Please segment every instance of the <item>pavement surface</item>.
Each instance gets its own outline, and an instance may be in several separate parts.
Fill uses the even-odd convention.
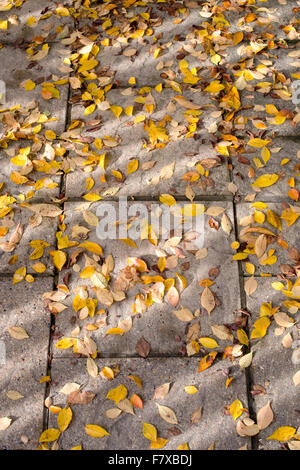
[[[300,450],[300,203],[300,47],[300,2],[295,0],[155,0],[72,0],[57,2],[42,0],[1,0],[0,7],[0,450],[60,449],[281,450]]]

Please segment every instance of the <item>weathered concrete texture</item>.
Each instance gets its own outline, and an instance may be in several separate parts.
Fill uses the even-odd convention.
[[[48,252],[55,249],[56,243],[57,218],[43,217],[39,226],[30,226],[30,220],[36,213],[26,208],[17,207],[5,217],[1,219],[3,227],[9,227],[10,229],[4,237],[1,237],[1,242],[9,241],[11,236],[19,222],[22,224],[24,232],[20,241],[12,252],[7,252],[0,249],[0,273],[4,274],[13,273],[20,268],[26,266],[28,273],[37,274],[32,266],[38,262],[43,263],[46,267],[45,273],[53,273],[54,268],[52,260]],[[50,244],[50,246],[45,248],[44,255],[37,259],[28,259],[36,248],[29,243],[35,240],[39,240]],[[18,258],[15,264],[9,264],[10,258],[16,254]]]
[[[242,135],[245,130],[254,134],[254,135],[258,135],[262,130],[265,131],[264,138],[271,138],[275,135],[279,137],[297,137],[299,134],[299,125],[294,118],[299,113],[299,109],[293,101],[293,88],[288,86],[288,91],[290,95],[286,100],[280,99],[275,90],[271,90],[269,94],[263,94],[259,92],[251,90],[249,91],[245,90],[240,94],[242,106],[250,107],[239,112],[238,111],[235,121],[237,130],[241,130],[237,135]],[[279,114],[280,112],[289,113],[283,123],[279,124],[274,123],[276,118],[275,114],[272,115],[265,110],[271,105],[275,106],[275,113]],[[245,125],[239,126],[239,118],[243,116],[248,119]]]
[[[135,348],[136,344],[143,335],[151,345],[151,355],[180,355],[186,340],[186,324],[175,317],[173,310],[179,310],[179,303],[194,312],[200,308],[200,317],[195,317],[194,323],[200,321],[201,329],[201,335],[211,335],[210,323],[233,323],[235,316],[235,311],[240,308],[239,298],[236,294],[239,290],[237,263],[232,261],[230,244],[235,238],[234,231],[228,237],[222,229],[217,230],[210,228],[208,224],[210,217],[205,215],[204,220],[204,237],[202,246],[200,239],[192,241],[195,251],[203,246],[208,249],[208,256],[198,261],[185,243],[179,243],[178,248],[183,248],[182,257],[178,259],[178,265],[162,274],[164,278],[176,278],[176,272],[185,276],[188,282],[187,286],[180,295],[180,300],[176,308],[169,304],[166,299],[163,303],[155,303],[141,315],[133,315],[133,328],[123,336],[105,335],[106,330],[118,326],[119,321],[132,315],[132,306],[138,293],[144,293],[147,286],[138,284],[127,292],[127,298],[121,302],[116,302],[109,308],[99,302],[97,309],[108,308],[107,326],[102,326],[91,334],[97,343],[101,355],[110,356],[133,356],[137,354]],[[127,263],[127,257],[134,256],[145,260],[150,270],[149,275],[155,275],[158,271],[151,269],[157,264],[158,258],[155,247],[146,240],[135,240],[138,248],[130,247],[120,240],[111,240],[107,241],[97,238],[94,227],[88,226],[90,230],[87,240],[95,242],[102,246],[104,256],[113,255],[115,266],[112,276],[111,287]],[[82,328],[80,336],[85,332],[84,327],[86,323],[99,322],[103,316],[80,320],[71,305],[74,298],[74,288],[80,285],[87,285],[90,297],[96,298],[91,289],[92,285],[89,279],[83,279],[73,273],[71,267],[69,282],[70,296],[62,302],[70,307],[56,316],[57,335],[71,336],[76,324]],[[206,311],[200,306],[200,298],[204,289],[198,282],[209,277],[209,270],[213,267],[219,267],[220,273],[211,289],[217,297],[219,303],[209,317]],[[71,239],[71,229],[76,225],[87,226],[77,204],[66,203],[66,219],[67,233]],[[72,350],[59,350],[54,346],[53,351],[55,355],[66,357],[72,355]],[[233,218],[232,207],[230,203],[221,203],[222,207],[227,207],[226,213],[232,223]],[[164,248],[165,240],[160,240],[158,247],[165,250],[170,256],[175,253],[174,249]],[[84,266],[84,258],[82,255],[76,260],[81,270]],[[62,270],[60,276],[60,282],[62,282],[67,270]],[[220,203],[205,203],[205,206],[214,206]],[[234,290],[228,283],[228,278],[231,279]],[[112,203],[115,208],[117,203]],[[216,218],[219,222],[221,217]]]
[[[299,339],[299,330],[297,325],[287,328],[278,337],[275,333],[279,327],[273,319],[265,337],[251,340],[251,349],[254,353],[250,371],[252,378],[253,385],[260,385],[265,388],[266,394],[257,394],[253,396],[256,407],[256,412],[270,401],[272,409],[274,413],[274,420],[270,426],[260,432],[258,436],[259,440],[259,448],[267,450],[276,449],[280,449],[280,442],[273,440],[266,440],[279,426],[291,426],[297,428],[299,425],[299,416],[296,410],[299,409],[300,404],[299,399],[299,388],[294,385],[292,378],[300,367],[291,363],[292,349],[283,347],[282,342],[283,337],[287,334],[291,334],[294,340]],[[293,315],[289,314],[287,308],[281,304],[282,302],[290,299],[280,292],[273,289],[271,284],[278,279],[274,278],[260,279],[258,282],[258,289],[251,296],[247,298],[247,308],[252,313],[251,318],[251,325],[258,319],[261,304],[265,302],[272,302],[272,307],[279,307],[279,311],[284,311],[297,322],[299,322],[299,311]]]
[[[260,264],[256,255],[257,254],[249,254],[248,259],[242,261],[243,272],[246,273],[246,262],[251,262],[256,266],[255,275],[262,273],[281,274],[280,264],[287,264],[294,265],[294,263],[289,256],[289,251],[293,246],[300,250],[300,241],[299,228],[300,218],[291,226],[287,226],[287,224],[282,218],[282,232],[267,222],[267,211],[269,210],[275,213],[280,218],[283,211],[282,203],[268,203],[268,207],[264,209],[258,209],[259,212],[263,212],[266,218],[263,224],[258,223],[254,221],[248,226],[243,226],[240,224],[241,220],[253,214],[254,215],[256,209],[249,204],[239,204],[236,206],[237,220],[237,226],[239,233],[247,227],[257,227],[269,230],[276,236],[274,237],[270,237],[266,252],[268,254],[270,250],[274,249],[275,251],[274,255],[278,258],[275,264],[266,265]],[[277,237],[281,235],[282,233],[283,240],[288,243],[288,250],[279,245]],[[260,232],[256,232],[253,236],[259,236]],[[238,238],[243,243],[243,239],[238,237]]]
[[[219,161],[220,165],[209,170],[209,177],[201,176],[194,182],[190,183],[182,179],[188,172],[194,172],[197,178],[196,164],[207,158],[215,159],[216,153],[209,139],[205,138],[197,140],[193,138],[184,139],[184,136],[173,142],[169,142],[164,148],[147,152],[142,146],[142,142],[138,143],[136,129],[129,128],[122,134],[124,138],[118,147],[104,149],[100,152],[107,152],[105,172],[107,183],[99,183],[99,179],[105,171],[99,166],[94,166],[93,172],[86,172],[84,164],[86,160],[82,159],[81,167],[77,167],[74,171],[68,173],[66,177],[66,193],[68,197],[79,197],[86,194],[86,177],[93,177],[95,185],[91,192],[98,190],[102,194],[112,187],[120,188],[116,196],[129,196],[134,195],[138,197],[155,197],[159,194],[171,193],[175,196],[184,194],[189,184],[192,188],[196,196],[206,195],[213,196],[223,194],[228,195],[229,174],[226,161]],[[139,160],[139,166],[137,171],[127,176],[127,166],[132,158]],[[122,183],[113,175],[112,170],[120,170],[126,179]],[[78,162],[76,152],[71,152],[70,158]],[[139,130],[143,133],[143,124],[138,124]],[[170,174],[166,171],[169,166]]]
[[[23,184],[18,184],[11,180],[11,176],[12,172],[22,173],[24,169],[22,166],[18,166],[12,163],[10,160],[20,154],[20,151],[29,147],[33,149],[33,144],[32,140],[21,140],[16,143],[8,141],[8,149],[0,149],[0,182],[5,184],[4,185],[1,193],[7,193],[18,199],[19,195],[22,198],[27,196],[30,197],[30,202],[37,198],[50,200],[51,197],[57,198],[59,195],[59,189],[61,176],[57,170],[58,174],[54,174],[56,170],[50,169],[50,163],[46,160],[49,167],[49,173],[34,171],[32,171],[25,176],[29,180]],[[41,146],[41,150],[31,153],[28,158],[31,160],[45,161],[43,154],[45,150],[45,146]],[[58,142],[51,142],[51,145],[55,145]],[[32,190],[35,193],[32,195]]]
[[[30,66],[30,57],[25,50],[11,46],[7,46],[0,50],[0,61],[2,65],[0,72],[0,79],[4,82],[6,89],[5,96],[2,100],[1,109],[10,108],[19,104],[23,109],[30,103],[36,101],[39,105],[39,111],[49,114],[49,118],[54,118],[54,120],[44,124],[47,129],[51,129],[58,133],[64,132],[68,92],[68,83],[56,86],[60,95],[60,99],[56,98],[45,100],[41,95],[43,83],[55,82],[59,78],[69,78],[58,69],[63,65],[63,59],[68,56],[68,51],[61,45],[53,44],[49,46],[49,51],[47,57],[39,61],[34,62],[34,67]],[[20,85],[28,80],[40,83],[31,91],[25,91],[25,88]],[[42,50],[42,45],[36,51]],[[31,106],[33,110],[35,106]]]
[[[52,290],[53,284],[52,278],[40,279],[31,284],[23,282],[13,286],[11,280],[0,278],[0,287],[2,294],[0,313],[0,327],[1,353],[0,395],[1,401],[0,417],[9,417],[13,421],[8,429],[0,432],[0,446],[1,450],[26,449],[35,449],[38,445],[39,438],[43,425],[43,405],[45,390],[45,384],[39,381],[47,373],[47,356],[49,337],[50,317],[44,308],[42,298],[43,292]],[[30,338],[18,340],[10,336],[8,328],[15,326],[23,327]],[[18,392],[24,397],[17,400],[12,400],[6,394],[11,391]],[[25,445],[26,437],[30,440]]]
[[[128,84],[128,88],[114,88],[108,91],[105,96],[108,105],[122,107],[122,114],[117,118],[109,107],[105,110],[99,111],[101,115],[102,123],[101,129],[97,132],[97,137],[108,135],[113,135],[116,130],[127,123],[133,121],[137,116],[142,115],[155,121],[162,120],[169,114],[173,120],[179,123],[188,122],[186,115],[188,110],[176,102],[175,97],[182,96],[179,92],[166,85],[163,89],[162,93],[157,92],[154,88],[150,89],[153,99],[154,109],[152,113],[148,114],[142,103],[136,103],[138,99],[146,98],[149,92],[148,89],[141,93],[142,86],[136,87],[130,87]],[[200,106],[200,110],[206,110],[211,101],[208,94],[203,94],[200,89],[186,89],[182,87],[182,95],[194,104]],[[85,107],[73,105],[71,115],[72,120],[82,119]],[[124,110],[130,106],[134,107],[132,116],[127,116]],[[93,114],[84,119],[88,121],[94,118]],[[172,103],[172,109],[167,108]],[[144,80],[145,87],[148,86]],[[157,83],[164,83],[162,81]]]
[[[93,378],[86,373],[85,360],[64,359],[52,361],[52,384],[50,395],[55,405],[65,406],[67,397],[59,392],[66,383],[74,382],[83,386],[82,390],[94,392],[96,396],[92,402],[86,405],[70,405],[74,415],[70,426],[61,436],[58,442],[60,449],[68,449],[81,444],[85,450],[94,449],[121,449],[125,450],[150,449],[150,442],[142,434],[143,422],[152,424],[157,428],[158,436],[169,439],[164,449],[176,450],[178,446],[187,442],[191,450],[206,450],[214,442],[216,450],[236,450],[248,443],[250,447],[249,439],[237,435],[233,418],[229,415],[223,415],[224,406],[232,403],[238,397],[247,407],[246,388],[244,375],[239,369],[226,361],[217,362],[209,369],[201,373],[197,373],[199,359],[162,358],[145,360],[141,359],[96,360],[100,371],[104,366],[120,366],[120,374],[112,381],[107,381],[101,377]],[[124,412],[115,420],[109,419],[105,414],[108,409],[115,407],[114,402],[106,398],[107,392],[122,384],[128,389],[128,399],[135,393],[143,399],[144,409],[134,408],[134,416]],[[174,425],[163,421],[158,412],[157,403],[169,407],[176,413],[178,424]],[[88,436],[85,432],[86,424],[95,424],[105,428],[111,435],[100,439]],[[169,393],[165,398],[153,400],[154,389],[165,383],[172,383]],[[235,379],[229,388],[225,388],[225,377],[221,371],[231,366]],[[202,415],[199,423],[191,424],[191,415],[202,406]],[[143,384],[142,391],[128,376],[132,374],[141,377]],[[188,385],[195,385],[199,391],[192,395],[188,395],[183,388]],[[50,412],[49,427],[57,427],[56,416]],[[172,428],[178,429],[178,435],[172,435]]]
[[[0,35],[0,41],[6,43],[13,43],[18,40],[28,42],[32,41],[34,37],[44,37],[46,42],[51,42],[59,40],[59,33],[62,31],[57,31],[56,28],[72,27],[74,23],[71,17],[55,15],[56,5],[48,0],[27,0],[18,8],[14,7],[6,12],[0,12],[0,21],[8,20],[8,26],[7,30],[1,30]],[[17,17],[17,25],[14,21],[10,21],[10,17]],[[63,3],[67,6],[67,2]],[[35,21],[31,20],[35,17]]]
[[[274,35],[274,39],[288,39],[287,33],[282,29],[282,25],[287,25],[289,24],[296,25],[297,17],[297,13],[293,10],[295,7],[295,2],[286,0],[285,4],[276,0],[269,0],[266,2],[262,0],[258,0],[255,5],[255,8],[248,8],[244,6],[241,7],[240,12],[226,12],[226,18],[230,25],[229,30],[233,32],[242,31],[246,34],[249,33],[255,33],[255,38],[266,39],[271,37],[267,35]],[[254,13],[256,16],[255,21],[250,22],[246,22],[245,19],[250,13]]]
[[[274,138],[267,146],[270,152],[270,158],[265,165],[261,155],[262,150],[249,146],[246,147],[246,152],[242,154],[240,160],[238,156],[233,158],[233,180],[238,188],[237,194],[243,197],[249,194],[257,193],[257,199],[264,201],[283,200],[293,202],[293,200],[289,200],[288,193],[291,188],[288,183],[291,177],[295,177],[296,187],[300,172],[298,153],[300,148],[298,140],[294,138]],[[275,184],[268,187],[262,188],[251,186],[255,183],[256,179],[265,174],[277,174],[279,177]],[[250,167],[255,170],[255,174],[254,178],[249,178],[248,174]],[[262,165],[261,168],[257,168],[257,164],[254,158],[258,158]],[[284,159],[289,159],[289,161],[281,164]],[[245,162],[244,156],[247,160]]]

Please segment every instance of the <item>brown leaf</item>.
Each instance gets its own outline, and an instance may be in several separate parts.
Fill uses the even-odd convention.
[[[156,388],[155,390],[153,399],[157,399],[166,397],[168,395],[170,387],[170,383],[164,383]]]
[[[271,408],[270,402],[268,402],[265,406],[258,411],[257,416],[257,424],[260,430],[267,428],[272,422],[274,418],[274,416],[273,412]]]
[[[96,395],[93,393],[88,391],[86,392],[82,392],[78,389],[77,389],[67,395],[67,400],[68,404],[87,404],[91,402],[94,398]]]
[[[202,413],[202,407],[199,407],[198,409],[194,411],[191,417],[191,423],[194,424],[198,423],[200,421]]]
[[[207,311],[209,315],[213,310],[215,307],[215,298],[213,294],[209,288],[207,287],[206,287],[203,292],[201,296],[201,304]]]
[[[289,257],[294,263],[299,264],[300,262],[300,253],[294,245],[289,251],[289,253],[288,251]]]
[[[138,342],[136,345],[136,351],[141,357],[145,358],[149,355],[151,347],[144,337],[142,337]]]

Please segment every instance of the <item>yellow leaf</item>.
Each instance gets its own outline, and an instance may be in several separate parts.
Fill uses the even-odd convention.
[[[159,198],[160,202],[166,205],[171,206],[175,204],[176,204],[176,200],[172,195],[166,194],[162,194]]]
[[[198,369],[198,372],[201,372],[205,370],[211,366],[217,354],[217,351],[214,351],[203,357],[200,361]]]
[[[134,124],[138,124],[145,121],[146,118],[145,115],[139,115],[135,117],[134,120]]]
[[[52,442],[58,439],[61,433],[59,429],[51,428],[49,428],[42,433],[39,440],[41,442]]]
[[[185,386],[184,389],[187,394],[194,394],[198,392],[198,391],[197,387],[196,387],[192,385],[190,386]]]
[[[180,444],[177,449],[178,450],[190,450],[187,442],[183,444]]]
[[[64,338],[63,338],[56,343],[56,348],[61,349],[67,349],[74,346],[77,342],[77,340],[76,338],[72,338],[66,337]]]
[[[169,439],[161,438],[157,438],[157,440],[151,442],[150,447],[152,449],[160,449],[164,447],[167,444],[168,440]]]
[[[143,422],[143,436],[151,441],[157,441],[157,430],[152,424]]]
[[[42,273],[47,269],[46,267],[43,263],[39,262],[38,262],[33,265],[32,266],[33,269],[38,273]]]
[[[250,139],[247,144],[256,148],[261,148],[265,146],[272,141],[268,140],[264,140],[259,138],[252,138],[254,139]]]
[[[99,438],[110,435],[105,429],[97,425],[86,425],[85,427],[85,431],[89,436]]]
[[[55,250],[48,253],[52,256],[54,266],[60,271],[61,271],[67,259],[67,257],[66,253],[60,250]]]
[[[65,431],[69,426],[70,423],[72,419],[72,411],[70,407],[66,408],[62,408],[57,417],[57,420],[58,426],[61,432]]]
[[[105,334],[107,335],[110,334],[116,335],[120,335],[122,336],[125,332],[126,331],[120,328],[113,328],[109,329]]]
[[[280,218],[276,213],[271,210],[268,209],[267,212],[267,222],[273,226],[281,231],[282,225]]]
[[[267,187],[268,187],[276,183],[278,179],[279,178],[277,174],[264,174],[257,178],[255,182],[251,185],[254,186],[262,188]]]
[[[25,278],[26,274],[26,267],[22,267],[18,269],[17,269],[14,274],[13,277],[13,284],[15,284],[22,281]]]
[[[36,84],[31,80],[27,80],[25,83],[25,91],[29,91],[33,90],[36,86]]]
[[[85,109],[83,114],[85,115],[89,115],[91,114],[95,111],[96,105],[94,104],[92,104],[87,107]]]
[[[215,80],[211,82],[210,85],[205,88],[205,91],[210,92],[208,93],[214,94],[218,93],[226,87],[222,84],[221,84],[219,80]]]
[[[234,255],[233,255],[232,259],[235,260],[243,260],[247,258],[248,257],[248,253],[239,253],[241,252],[237,253]]]
[[[132,160],[128,163],[127,168],[127,175],[131,174],[132,173],[136,172],[139,166],[139,161],[137,160]]]
[[[0,29],[7,30],[8,28],[8,21],[6,20],[2,20],[4,21],[0,21]]]
[[[243,329],[239,329],[238,331],[237,329],[237,337],[240,343],[245,345],[247,346],[249,345],[249,341],[248,337],[246,333]]]
[[[50,130],[46,130],[45,133],[45,135],[48,140],[52,140],[56,139],[56,134],[55,132]]]
[[[139,387],[142,389],[143,387],[142,383],[142,379],[134,375],[129,375],[128,377],[134,381],[137,385]]]
[[[271,323],[270,319],[266,316],[262,316],[264,317],[259,318],[253,325],[254,328],[251,333],[251,339],[260,338],[265,336],[268,328]]]
[[[282,442],[288,441],[289,440],[295,435],[296,431],[296,429],[292,427],[288,426],[284,426],[276,429],[272,434],[272,435],[266,438],[268,440],[276,440]]]
[[[249,262],[246,262],[246,270],[248,274],[253,275],[255,272],[255,265]]]
[[[86,200],[90,202],[93,202],[103,199],[102,197],[95,193],[88,193],[82,196],[82,197]]]
[[[114,105],[113,104],[110,108],[113,113],[114,113],[117,118],[119,118],[122,113],[123,109],[122,107]]]
[[[207,337],[201,337],[203,338],[199,338],[199,340],[198,340],[201,345],[207,348],[213,349],[214,348],[219,347],[219,344],[214,339]]]
[[[103,254],[103,250],[102,250],[101,246],[94,242],[93,242],[86,241],[80,244],[79,243],[79,247],[82,247],[87,249],[87,250],[99,255],[101,255]]]
[[[119,401],[125,399],[127,396],[128,391],[126,387],[122,384],[117,387],[113,389],[110,390],[107,394],[106,398],[107,398],[115,402],[116,406],[119,402]]]
[[[237,418],[242,415],[243,411],[243,405],[240,400],[236,399],[230,406],[229,411],[235,421],[236,421]]]

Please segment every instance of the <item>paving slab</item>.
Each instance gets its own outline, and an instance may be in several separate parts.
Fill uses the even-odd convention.
[[[56,5],[51,3],[47,0],[26,0],[23,4],[18,7],[14,7],[5,12],[4,10],[0,14],[0,21],[8,21],[7,29],[0,32],[0,42],[7,43],[15,43],[16,41],[31,42],[34,37],[43,37],[45,41],[53,42],[59,40],[62,34],[61,30],[65,31],[64,28],[68,27],[69,32],[74,25],[71,16],[59,16],[56,12]],[[72,3],[67,1],[63,2],[65,7]]]
[[[288,264],[293,267],[297,262],[289,257],[290,248],[294,247],[299,250],[300,246],[299,229],[299,218],[293,225],[289,226],[284,220],[280,219],[282,226],[282,231],[267,221],[272,219],[272,215],[280,218],[284,210],[281,203],[266,203],[267,207],[263,209],[256,209],[249,203],[247,204],[238,204],[236,207],[237,220],[239,235],[238,239],[241,243],[245,243],[245,249],[242,244],[242,250],[246,249],[247,241],[250,250],[254,247],[255,241],[262,232],[258,232],[267,228],[275,237],[270,236],[266,251],[266,264],[260,263],[256,254],[250,252],[247,259],[242,261],[242,266],[243,272],[247,275],[247,263],[249,262],[255,266],[255,275],[266,274],[274,274],[272,275],[282,274],[281,265]],[[258,231],[253,233],[251,238],[247,238],[246,230],[250,228],[256,227]],[[255,210],[259,216],[263,217],[263,213],[265,218],[265,223],[259,223],[255,221]],[[251,216],[253,217],[248,222],[245,218]],[[274,254],[269,256],[271,250],[275,250]],[[282,245],[281,238],[287,245]],[[267,213],[271,210],[273,214]],[[274,255],[276,259],[271,258]]]
[[[246,152],[233,158],[233,180],[238,188],[237,194],[243,198],[250,194],[257,194],[256,200],[269,201],[283,200],[293,204],[293,200],[289,198],[288,193],[292,188],[289,184],[290,178],[294,178],[295,184],[295,188],[298,189],[299,173],[299,159],[298,157],[300,145],[296,138],[279,138],[271,139],[271,141],[267,146],[270,153],[270,157],[265,164],[261,154],[262,150],[246,145]],[[263,188],[252,186],[258,178],[265,174],[274,174],[278,175],[278,179],[273,185]],[[256,175],[250,179],[248,175],[250,168],[254,169]]]
[[[253,6],[241,5],[240,9],[226,12],[226,18],[230,25],[229,30],[233,32],[243,31],[246,34],[254,33],[256,38],[263,39],[269,39],[273,36],[274,39],[289,39],[288,31],[283,30],[283,26],[290,25],[296,25],[297,15],[295,8],[296,4],[292,1],[280,2],[277,0],[269,0],[266,2],[262,0],[258,0]],[[253,17],[253,21],[250,21],[250,14],[254,15]]]
[[[280,335],[278,330],[280,327],[271,316],[271,324],[268,328],[267,333],[265,337],[251,340],[251,349],[254,353],[250,371],[252,378],[252,390],[254,385],[261,385],[265,390],[265,394],[253,394],[256,407],[256,412],[264,406],[270,401],[274,416],[274,421],[265,429],[260,432],[258,436],[259,442],[259,449],[268,450],[277,450],[281,448],[281,443],[274,440],[266,440],[278,427],[285,426],[291,426],[297,429],[299,425],[299,416],[297,410],[299,407],[299,389],[294,384],[292,378],[299,368],[299,365],[293,364],[291,360],[293,349],[284,347],[282,341],[286,334],[290,334],[296,343],[299,338],[299,331],[298,327],[299,319],[299,311],[295,314],[291,315],[282,302],[290,299],[280,292],[272,289],[272,284],[277,278],[259,279],[257,290],[249,297],[247,297],[247,308],[252,313],[250,322],[251,330],[254,322],[260,318],[260,308],[263,303],[271,303],[274,308],[279,306],[279,311],[285,312],[297,323],[293,326],[289,328],[284,328]]]
[[[36,217],[37,213],[27,208],[16,206],[10,213],[1,219],[2,228],[8,228],[6,235],[1,237],[1,243],[8,242],[20,222],[23,228],[23,234],[20,242],[16,245],[14,250],[10,251],[4,251],[1,247],[0,254],[0,272],[3,274],[13,274],[18,268],[26,267],[27,273],[36,274],[36,270],[32,267],[39,263],[43,263],[44,267],[44,273],[48,274],[53,273],[54,269],[51,256],[48,251],[55,250],[56,242],[56,234],[58,221],[58,217],[42,217],[42,221],[37,221]],[[37,249],[39,244],[45,242],[50,246],[46,246],[43,253]],[[35,251],[36,255],[32,255]]]
[[[178,446],[187,442],[190,450],[206,450],[214,443],[215,450],[236,450],[246,444],[251,445],[248,438],[238,436],[235,430],[235,423],[232,417],[223,414],[224,406],[229,405],[238,397],[246,405],[247,401],[244,373],[227,361],[216,362],[210,369],[197,374],[198,359],[177,358],[153,359],[146,360],[139,359],[96,360],[99,370],[106,366],[114,367],[118,365],[121,371],[114,380],[108,381],[99,376],[95,378],[90,377],[85,370],[85,360],[59,359],[53,361],[52,368],[50,396],[54,404],[62,407],[66,405],[66,396],[59,392],[66,383],[74,382],[82,386],[82,391],[90,391],[96,395],[92,402],[86,405],[71,405],[73,416],[70,426],[60,437],[58,443],[60,449],[68,449],[81,444],[84,450],[115,450],[119,449],[130,450],[145,450],[150,448],[150,442],[142,434],[143,422],[152,424],[157,428],[158,436],[168,440],[164,450],[176,450]],[[114,420],[108,418],[105,413],[109,409],[115,407],[114,403],[106,397],[108,391],[122,384],[128,389],[128,399],[136,392],[144,402],[144,409],[134,408],[134,416],[124,412]],[[159,416],[157,403],[171,408],[176,413],[178,424],[174,425],[167,423]],[[105,428],[111,434],[101,439],[93,438],[84,433],[86,424],[95,424]],[[153,400],[154,390],[163,383],[171,383],[169,394],[164,398]],[[222,370],[228,366],[231,367],[236,378],[229,388],[225,388],[225,378]],[[191,414],[202,406],[202,415],[199,423],[191,424]],[[134,374],[142,379],[143,389],[139,388],[128,376]],[[196,385],[198,392],[189,396],[183,389],[188,385]],[[49,427],[57,427],[56,416],[50,412]]]
[[[2,192],[15,197],[19,202],[27,199],[31,201],[38,198],[48,200],[52,197],[58,198],[60,191],[60,185],[62,173],[60,170],[60,164],[52,161],[49,157],[44,157],[50,155],[51,151],[54,155],[54,148],[59,146],[59,142],[47,142],[45,146],[43,140],[37,145],[31,140],[22,140],[16,142],[7,141],[7,148],[0,149],[0,182],[3,183]],[[20,160],[19,165],[16,165],[17,161],[12,159],[19,156],[23,152],[28,153],[28,157],[27,164],[25,164],[26,158]],[[57,156],[55,160],[59,160]],[[43,169],[45,171],[37,171]]]
[[[29,57],[25,51],[19,47],[7,46],[3,47],[0,51],[0,59],[2,66],[0,73],[0,78],[5,86],[5,91],[1,106],[2,110],[9,109],[17,105],[22,107],[15,114],[24,113],[24,108],[34,109],[36,107],[31,102],[36,101],[39,105],[39,111],[48,115],[48,119],[55,119],[45,123],[46,128],[53,130],[57,133],[63,132],[65,125],[68,91],[68,77],[58,70],[63,64],[63,59],[69,55],[68,50],[64,47],[60,45],[52,44],[46,57],[38,61],[30,61]],[[67,83],[55,86],[59,92],[59,98],[44,99],[41,94],[43,83],[52,83],[61,78],[66,79]],[[21,84],[26,82],[30,80],[36,83],[35,89],[29,91],[25,91]],[[10,128],[15,132],[19,129],[16,123],[8,123]],[[39,46],[35,52],[42,51],[42,46]],[[2,123],[1,130],[5,131]]]
[[[235,311],[240,308],[239,298],[235,293],[239,291],[237,263],[232,261],[230,245],[235,238],[233,229],[229,237],[221,228],[217,230],[209,226],[210,216],[204,215],[204,228],[199,230],[204,234],[204,238],[199,237],[192,242],[193,246],[180,243],[177,248],[184,251],[164,248],[165,240],[161,239],[156,248],[146,240],[135,240],[136,248],[129,246],[120,240],[106,240],[98,238],[94,227],[88,226],[80,212],[80,203],[67,203],[65,209],[66,233],[71,241],[72,230],[74,226],[86,227],[90,230],[87,240],[98,243],[103,249],[103,257],[113,254],[114,268],[110,285],[118,287],[115,283],[127,264],[127,257],[136,257],[145,261],[150,270],[149,275],[161,274],[156,265],[160,248],[166,251],[168,255],[172,255],[169,261],[175,260],[175,266],[162,274],[164,279],[176,277],[176,272],[187,279],[187,286],[180,294],[180,300],[175,308],[166,298],[159,300],[146,310],[137,308],[142,314],[132,314],[132,307],[136,299],[143,299],[137,294],[143,294],[150,286],[136,284],[126,291],[126,299],[115,302],[110,306],[98,302],[97,310],[103,313],[80,321],[80,311],[76,313],[72,305],[78,286],[85,285],[90,298],[95,298],[90,280],[78,277],[84,266],[84,259],[82,255],[78,257],[75,267],[60,272],[60,283],[64,282],[69,271],[68,284],[70,295],[63,302],[68,308],[56,316],[56,338],[63,336],[71,336],[76,326],[81,328],[80,337],[86,332],[85,325],[92,322],[99,328],[90,334],[96,342],[101,356],[136,356],[136,345],[142,336],[151,344],[151,355],[181,355],[185,346],[187,330],[187,323],[178,319],[173,312],[179,309],[180,304],[194,313],[200,308],[200,316],[191,321],[195,323],[200,321],[201,335],[211,335],[210,323],[232,323],[236,317]],[[211,288],[218,300],[215,308],[209,317],[199,303],[204,288],[198,282],[208,278],[210,269],[218,266],[219,273]],[[132,329],[122,336],[118,335],[105,334],[109,329],[117,327],[119,321],[132,316],[133,324]],[[228,218],[233,222],[232,203],[205,203],[206,207],[220,205],[225,208]],[[62,350],[53,346],[54,356],[65,357],[73,356],[72,349]],[[194,253],[203,247],[207,249],[207,257],[197,261]],[[103,309],[108,312],[106,325]],[[96,213],[96,203],[94,205],[90,212]],[[80,246],[68,250],[71,257],[72,250],[77,250]],[[220,224],[221,217],[215,217]],[[116,209],[118,203],[112,203]],[[150,200],[146,205],[150,208]],[[176,258],[179,254],[178,265]],[[228,278],[232,280],[229,285]],[[93,253],[87,253],[90,257]]]
[[[189,186],[199,199],[202,195],[212,197],[222,195],[229,196],[228,186],[230,179],[226,161],[219,158],[209,139],[204,137],[199,139],[181,137],[175,141],[167,143],[166,147],[148,152],[143,149],[142,141],[137,138],[137,130],[128,127],[124,134],[120,132],[122,140],[118,147],[102,149],[101,153],[106,152],[106,166],[105,170],[98,165],[86,165],[87,158],[78,159],[77,152],[70,152],[70,167],[76,167],[66,175],[66,193],[68,197],[80,197],[86,193],[86,180],[90,177],[96,182],[93,191],[97,190],[101,194],[105,193],[111,187],[119,188],[117,196],[155,197],[159,194],[169,193],[175,196],[184,195]],[[208,170],[207,174],[200,175],[197,171],[201,162],[205,163],[207,159],[217,166]],[[132,159],[138,161],[138,170],[131,174],[127,174],[127,167]],[[113,171],[120,171],[126,180],[121,180],[114,176]],[[140,124],[138,131],[140,135],[144,134],[143,124]],[[102,183],[100,179],[105,174],[107,183]],[[191,183],[188,178],[196,178]]]
[[[12,422],[8,428],[0,432],[0,450],[34,449],[38,446],[39,436],[43,429],[43,406],[45,391],[45,383],[40,383],[41,378],[45,376],[47,371],[47,361],[50,321],[50,314],[45,310],[42,295],[46,291],[52,290],[53,284],[53,278],[40,279],[31,284],[24,281],[13,286],[11,280],[1,277],[0,284],[2,295],[0,311],[1,339],[1,354],[0,395],[1,399],[0,416],[10,418]],[[29,336],[27,339],[19,340],[10,336],[8,329],[15,326],[24,328]],[[19,399],[12,399],[7,396],[7,392],[17,392],[23,397]]]

